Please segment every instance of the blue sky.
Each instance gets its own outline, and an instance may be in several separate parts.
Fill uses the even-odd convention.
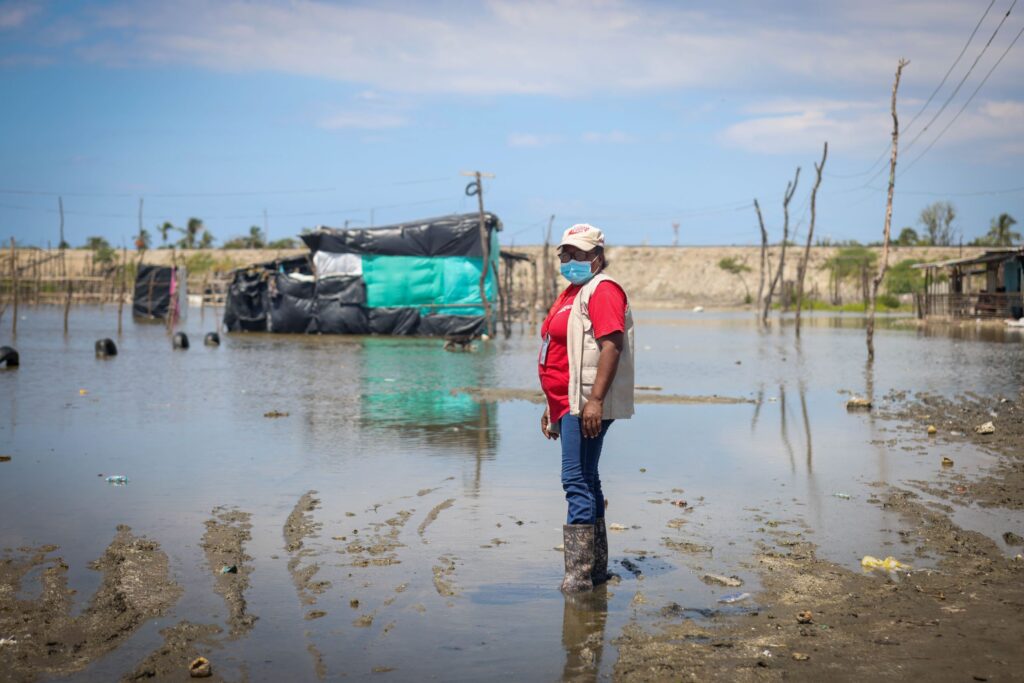
[[[879,240],[884,218],[887,163],[874,163],[886,151],[892,126],[888,108],[897,59],[910,59],[899,93],[901,148],[893,225],[915,225],[920,210],[931,201],[952,200],[965,241],[984,233],[992,216],[1007,211],[1024,223],[1024,38],[1006,52],[1024,27],[1024,6],[1005,16],[1013,0],[958,2],[693,2],[325,2],[312,1],[0,2],[0,238],[38,245],[58,241],[57,196],[64,197],[66,238],[74,245],[101,234],[116,244],[131,243],[141,196],[146,228],[199,216],[220,241],[242,234],[267,215],[271,238],[296,235],[303,227],[382,224],[476,209],[458,172],[477,168],[497,175],[485,184],[485,204],[504,221],[503,244],[538,243],[551,214],[557,229],[585,220],[605,229],[612,244],[669,244],[677,221],[682,244],[745,244],[760,240],[751,199],[759,198],[773,239],[781,237],[781,196],[797,165],[804,169],[790,212],[798,236],[807,234],[808,198],[823,141],[831,148],[819,197],[817,235],[834,239]],[[924,107],[977,26],[977,32],[935,98]],[[975,61],[977,65],[944,110],[939,110]]]

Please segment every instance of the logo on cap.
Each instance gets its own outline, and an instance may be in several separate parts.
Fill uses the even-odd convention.
[[[588,232],[591,228],[589,225],[583,224],[582,225],[578,225],[571,228],[568,232],[569,235],[574,235],[583,232]]]

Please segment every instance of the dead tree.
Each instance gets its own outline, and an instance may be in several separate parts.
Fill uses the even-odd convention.
[[[760,265],[759,282],[757,302],[757,312],[756,316],[760,321],[760,313],[763,303],[764,289],[766,277],[767,263],[767,250],[768,236],[758,201],[755,197],[754,202],[754,207],[756,211],[759,223],[761,235],[761,242]]]
[[[805,278],[809,260],[810,251],[816,220],[816,195],[822,180],[822,174],[828,152],[828,145],[827,140],[824,145],[822,158],[820,164],[815,163],[816,179],[812,191],[810,201],[810,222],[803,257],[798,269],[797,304],[795,322],[795,333],[799,338],[801,327],[801,315],[803,303]]]
[[[897,165],[899,127],[896,107],[897,93],[902,71],[909,62],[901,57],[898,63],[893,86],[891,100],[891,114],[893,121],[890,167],[886,209],[883,233],[883,246],[881,263],[872,283],[866,328],[866,339],[869,363],[874,361],[874,343],[873,339],[875,324],[875,317],[878,290],[884,278],[888,268],[888,260],[896,163]]]
[[[770,285],[763,304],[762,313],[762,324],[767,325],[769,313],[774,292],[783,275],[785,264],[785,257],[788,240],[789,214],[788,207],[797,187],[801,167],[797,167],[794,179],[788,183],[783,199],[784,221],[784,228],[780,258],[774,276],[770,278]]]

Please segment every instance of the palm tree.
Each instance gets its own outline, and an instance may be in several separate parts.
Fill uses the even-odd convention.
[[[1007,213],[1002,213],[998,217],[991,220],[990,229],[985,239],[986,243],[993,246],[1012,246],[1013,242],[1022,240],[1021,234],[1011,229],[1017,222],[1012,216]]]
[[[211,232],[204,228],[199,244],[199,249],[207,249],[211,248],[215,239]]]
[[[166,247],[168,235],[171,231],[178,229],[171,223],[167,221],[160,225],[157,229],[161,236],[162,244]]]
[[[198,218],[192,217],[188,221],[184,229],[177,228],[183,235],[182,239],[178,241],[178,246],[184,249],[195,249],[198,235],[204,228],[202,220]]]
[[[247,238],[248,248],[254,248],[252,249],[263,248],[265,245],[265,240],[262,229],[256,225],[252,225],[250,229],[249,237]]]
[[[135,238],[135,245],[137,250],[143,251],[149,248],[151,243],[151,234],[144,228],[140,228],[140,232]]]

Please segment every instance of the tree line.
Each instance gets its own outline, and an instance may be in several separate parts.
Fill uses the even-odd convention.
[[[948,201],[937,201],[921,209],[917,223],[920,230],[910,226],[903,227],[892,244],[898,246],[957,246],[963,237],[962,229],[955,223],[958,214],[955,205]],[[1008,247],[1021,242],[1022,236],[1020,232],[1013,230],[1018,221],[1009,213],[1002,213],[991,219],[988,232],[964,244],[968,246],[985,247]],[[837,243],[826,240],[819,240],[817,246],[843,246],[842,242]],[[868,246],[878,246],[874,242]]]
[[[153,232],[143,227],[133,238],[133,243],[137,251],[143,251],[154,248],[161,249],[169,249],[173,248],[195,250],[213,249],[217,240],[201,219],[193,217],[182,227],[166,221],[154,228],[154,232],[159,235],[160,243],[154,246]],[[221,244],[220,249],[290,249],[299,247],[298,241],[292,237],[268,241],[263,229],[253,224],[246,235],[233,237]],[[95,252],[94,259],[97,263],[113,262],[117,251],[103,236],[89,236],[85,241],[81,248]],[[62,242],[61,248],[71,248],[68,244]]]

